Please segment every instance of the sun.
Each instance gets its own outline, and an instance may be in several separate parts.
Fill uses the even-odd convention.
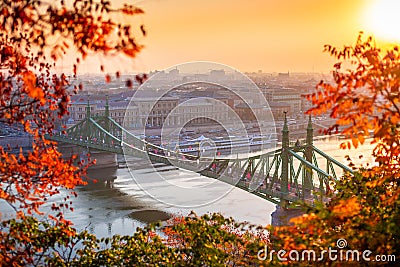
[[[400,0],[374,0],[367,9],[365,15],[365,20],[366,26],[368,31],[371,31],[374,36],[378,38],[386,41],[395,42],[400,42]]]

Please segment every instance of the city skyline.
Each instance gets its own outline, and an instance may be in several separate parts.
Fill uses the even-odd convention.
[[[243,72],[290,72],[325,73],[332,69],[335,60],[323,51],[323,45],[330,44],[340,47],[355,43],[359,31],[364,31],[366,36],[372,34],[376,37],[377,42],[392,43],[400,39],[389,38],[379,31],[379,25],[386,21],[375,12],[390,12],[382,3],[390,0],[321,1],[315,0],[293,1],[288,0],[278,1],[229,1],[225,0],[217,1],[206,0],[199,2],[175,0],[161,1],[150,0],[133,3],[142,8],[146,13],[131,20],[127,17],[117,17],[120,21],[134,25],[137,29],[143,23],[147,33],[144,38],[138,33],[138,41],[145,46],[135,59],[128,59],[123,56],[103,57],[98,56],[90,58],[80,66],[80,73],[96,72],[100,70],[99,65],[104,64],[106,72],[112,73],[117,70],[123,73],[146,72],[153,70],[162,70],[178,64],[194,61],[210,61],[225,64]],[[58,66],[65,71],[70,71],[69,58],[64,58]],[[393,11],[400,8],[398,4],[394,4]]]

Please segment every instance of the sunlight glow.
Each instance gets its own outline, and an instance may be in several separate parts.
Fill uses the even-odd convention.
[[[378,38],[382,39],[386,41],[396,42],[400,42],[400,0],[376,0],[372,2],[365,15],[366,25],[371,32]]]

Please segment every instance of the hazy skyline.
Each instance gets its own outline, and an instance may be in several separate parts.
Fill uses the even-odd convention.
[[[100,62],[106,65],[106,71],[111,72],[118,69],[124,72],[135,72],[165,69],[174,65],[190,61],[210,61],[225,64],[244,72],[248,71],[279,72],[328,72],[335,61],[326,53],[322,53],[324,44],[340,46],[353,44],[360,30],[364,31],[365,35],[374,34],[379,42],[380,32],[369,19],[379,20],[381,24],[385,22],[382,17],[371,15],[371,8],[377,10],[375,2],[386,2],[391,0],[323,0],[254,0],[250,1],[236,0],[208,0],[196,1],[174,0],[146,0],[142,1],[128,1],[144,9],[145,14],[137,18],[132,22],[146,25],[147,36],[138,39],[146,48],[133,60],[122,57],[108,59],[98,58],[90,60],[81,67],[81,72],[90,72]],[[396,5],[390,9],[399,10],[400,5]],[[119,18],[126,22],[128,18]],[[117,3],[127,1],[111,1]],[[388,11],[383,8],[380,12]]]

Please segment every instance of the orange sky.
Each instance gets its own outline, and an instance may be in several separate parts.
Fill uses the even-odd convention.
[[[242,71],[285,72],[325,72],[330,71],[333,61],[327,53],[322,52],[324,44],[341,45],[354,43],[360,29],[368,32],[363,17],[367,8],[373,0],[216,0],[143,0],[145,1],[132,2],[145,10],[146,14],[133,21],[145,24],[148,34],[145,38],[138,38],[146,47],[140,55],[133,61],[119,58],[111,60],[106,69],[110,71],[115,67],[123,71],[147,71],[157,69],[163,69],[173,65],[191,61],[213,61],[225,64]]]

